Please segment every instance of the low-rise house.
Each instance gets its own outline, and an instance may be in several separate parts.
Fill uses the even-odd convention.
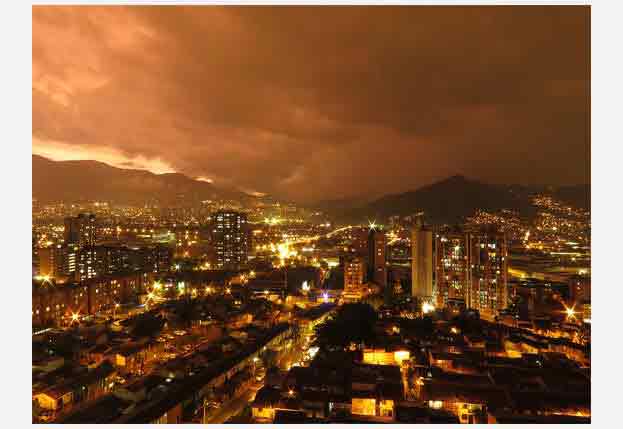
[[[69,409],[75,405],[85,401],[89,401],[97,399],[112,390],[116,373],[114,368],[109,362],[104,362],[99,367],[92,369],[82,369],[73,376],[62,378],[55,383],[33,394],[33,400],[37,401],[39,405],[42,409],[58,412]]]

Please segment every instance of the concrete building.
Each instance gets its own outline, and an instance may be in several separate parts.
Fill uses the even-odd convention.
[[[344,261],[344,288],[343,297],[346,302],[355,302],[360,300],[364,294],[363,288],[364,283],[365,263],[361,258],[352,258]]]
[[[436,305],[441,308],[446,306],[449,300],[465,299],[471,285],[471,272],[469,262],[470,251],[469,240],[469,235],[461,230],[454,230],[450,231],[441,231],[435,235],[434,251],[435,269],[435,289]]]
[[[61,244],[37,249],[38,263],[38,274],[43,277],[64,281],[72,278],[77,269],[78,261],[78,254],[77,247],[72,245],[59,245]]]
[[[213,216],[213,236],[216,252],[216,264],[219,269],[238,269],[247,265],[248,260],[249,238],[247,219],[246,214],[233,211],[218,211]]]
[[[97,234],[96,232],[97,228],[95,215],[91,214],[89,215],[82,213],[75,217],[67,217],[64,221],[64,239],[66,244],[74,244],[80,246],[93,246],[96,244]]]
[[[422,226],[419,221],[412,231],[411,241],[412,247],[412,296],[417,297],[423,300],[432,300],[433,294],[433,234],[431,230]]]
[[[508,252],[506,238],[504,232],[490,231],[472,231],[470,235],[470,258],[471,280],[472,286],[466,297],[466,302],[470,308],[478,309],[480,312],[493,314],[502,309],[506,308],[508,304]]]
[[[383,288],[387,285],[387,273],[386,258],[387,240],[384,232],[374,229],[370,229],[368,236],[368,264],[369,268],[368,279],[372,281]]]

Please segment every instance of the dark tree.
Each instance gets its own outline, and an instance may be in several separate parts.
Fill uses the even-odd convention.
[[[158,335],[161,331],[164,326],[165,320],[159,315],[155,315],[151,313],[145,313],[136,317],[133,322],[131,330],[132,335],[136,337],[153,337]]]
[[[371,342],[375,339],[374,325],[379,317],[373,307],[367,304],[357,303],[343,305],[334,316],[321,325],[316,327],[317,344],[322,347],[344,349],[351,343],[359,344],[359,345]]]

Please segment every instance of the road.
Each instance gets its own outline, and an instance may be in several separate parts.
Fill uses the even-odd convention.
[[[228,401],[221,406],[214,415],[210,416],[204,423],[213,424],[221,424],[226,422],[232,417],[237,415],[243,411],[243,409],[253,401],[257,392],[263,385],[262,383],[255,383],[236,397]],[[279,360],[280,367],[284,370],[290,367],[292,363],[302,360],[306,350],[301,344],[294,344]]]
[[[252,402],[257,392],[263,385],[262,383],[256,383],[252,385],[238,396],[223,404],[214,415],[208,418],[204,423],[213,424],[220,424],[224,423],[232,417],[240,413],[246,406]]]

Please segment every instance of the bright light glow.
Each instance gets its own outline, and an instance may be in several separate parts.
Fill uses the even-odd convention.
[[[275,217],[271,217],[273,218],[265,218],[264,221],[266,224],[271,225],[276,225],[282,222],[282,219]]]
[[[422,305],[422,312],[423,314],[427,314],[434,311],[435,309],[435,308],[432,304],[428,302],[424,302]]]
[[[308,353],[309,357],[313,359],[315,355],[316,355],[319,350],[319,347],[311,347],[308,349]]]
[[[438,400],[429,400],[429,407],[435,409],[441,409],[443,405],[443,402]]]
[[[34,279],[42,282],[43,283],[50,283],[51,285],[50,279],[51,281],[51,277],[48,275],[37,275],[39,276],[35,276]]]
[[[307,281],[304,281],[302,284],[302,290],[305,291],[309,291],[310,289],[310,287]]]
[[[574,320],[576,317],[576,313],[574,307],[576,306],[569,307],[565,306],[565,310],[567,319],[570,320]]]
[[[406,350],[399,350],[394,352],[394,360],[400,365],[404,361],[409,359],[410,357],[410,352]]]
[[[72,321],[73,322],[77,322],[79,319],[79,312],[77,313],[72,313],[71,317]]]

